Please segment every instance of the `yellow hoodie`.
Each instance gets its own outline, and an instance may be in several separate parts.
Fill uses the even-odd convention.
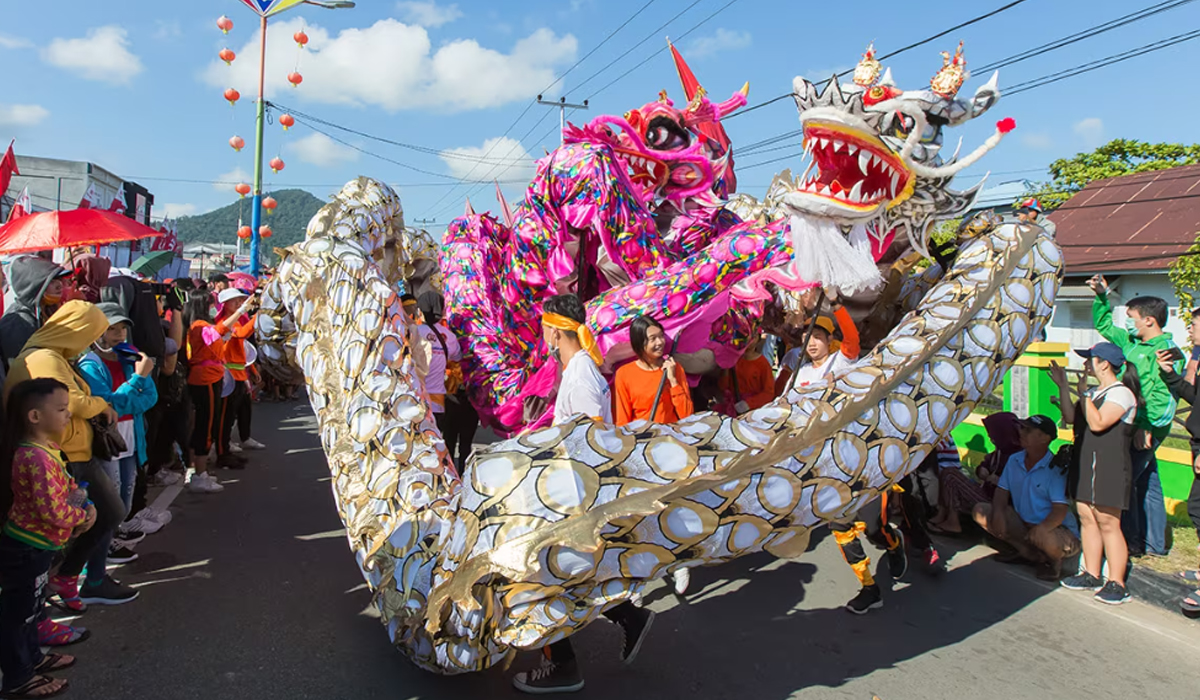
[[[104,412],[108,405],[105,400],[92,396],[88,384],[73,368],[69,361],[85,351],[104,334],[109,325],[105,314],[95,304],[77,300],[64,303],[28,341],[17,358],[12,361],[4,386],[4,398],[6,402],[11,389],[18,383],[32,378],[54,378],[65,384],[70,393],[69,409],[72,415],[70,423],[59,441],[70,462],[85,462],[92,458],[92,430],[87,420]]]

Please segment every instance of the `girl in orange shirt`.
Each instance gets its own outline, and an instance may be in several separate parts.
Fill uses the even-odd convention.
[[[618,427],[636,420],[649,419],[658,423],[673,423],[692,414],[694,410],[686,374],[671,357],[665,355],[666,337],[662,326],[651,317],[641,316],[633,321],[630,328],[630,343],[638,359],[624,365],[617,370],[615,377],[614,396],[615,420]],[[665,372],[669,384],[664,387],[655,415],[649,416]]]
[[[767,338],[761,333],[756,341],[738,361],[732,373],[725,373],[721,378],[720,386],[723,391],[732,395],[725,405],[732,404],[737,415],[759,408],[775,399],[775,384],[770,362],[761,354]],[[733,392],[733,380],[736,376],[736,393]]]

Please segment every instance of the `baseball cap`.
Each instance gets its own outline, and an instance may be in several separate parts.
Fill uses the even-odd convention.
[[[132,327],[132,322],[124,309],[119,303],[113,302],[101,302],[96,305],[105,315],[110,326],[120,323],[125,323]]]
[[[240,289],[233,287],[231,287],[221,291],[218,295],[218,302],[223,304],[235,299],[248,296],[246,292]]]
[[[835,330],[835,328],[833,320],[826,316],[818,316],[815,323],[816,327],[824,329],[828,334],[833,335]]]
[[[1030,210],[1042,213],[1043,210],[1039,200],[1035,198],[1029,198],[1020,202],[1017,208],[1019,210]]]
[[[1033,415],[1026,419],[1020,421],[1019,425],[1026,428],[1038,430],[1044,433],[1052,438],[1056,438],[1058,434],[1057,425],[1052,419],[1044,415]]]
[[[1089,349],[1079,349],[1073,350],[1076,354],[1085,359],[1093,357],[1107,361],[1115,369],[1120,369],[1126,361],[1123,351],[1116,345],[1110,342],[1101,342]]]

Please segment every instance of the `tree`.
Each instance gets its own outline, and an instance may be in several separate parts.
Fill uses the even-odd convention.
[[[1200,144],[1186,145],[1182,144],[1148,143],[1130,139],[1115,139],[1091,152],[1078,154],[1071,158],[1055,160],[1048,167],[1053,180],[1041,183],[1035,191],[1026,196],[1036,197],[1047,210],[1055,209],[1092,181],[1123,175],[1167,169],[1180,166],[1200,163]]]
[[[1175,293],[1180,303],[1180,315],[1185,324],[1190,323],[1192,309],[1196,308],[1196,297],[1200,295],[1200,236],[1186,253],[1179,256],[1173,261],[1169,269],[1169,277],[1173,285]]]

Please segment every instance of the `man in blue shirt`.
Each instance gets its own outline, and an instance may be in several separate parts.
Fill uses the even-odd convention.
[[[1043,415],[1036,415],[1020,422],[1020,439],[1023,450],[1010,457],[1002,473],[992,502],[977,505],[973,513],[975,521],[989,533],[1013,547],[1016,553],[997,558],[1008,563],[1023,560],[1042,563],[1037,575],[1040,579],[1057,581],[1061,578],[1062,560],[1080,552],[1079,530],[1066,493],[1066,472],[1050,464],[1053,456],[1048,447],[1057,436],[1057,426],[1053,420]]]

